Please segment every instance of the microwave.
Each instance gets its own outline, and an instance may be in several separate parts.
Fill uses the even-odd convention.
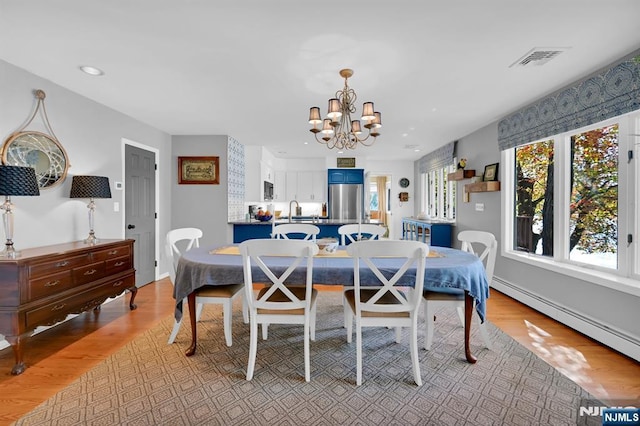
[[[274,196],[273,185],[273,183],[266,181],[264,181],[264,201],[272,201]]]

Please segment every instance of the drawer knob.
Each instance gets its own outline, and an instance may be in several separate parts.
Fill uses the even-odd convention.
[[[92,270],[85,271],[84,274],[85,276],[92,275],[98,271],[96,269],[92,269]]]
[[[111,250],[113,251],[109,251],[108,254],[109,255],[116,255],[118,252],[118,250]]]
[[[62,309],[67,305],[63,303],[58,305],[57,305],[52,308],[51,310],[53,311],[57,311]]]
[[[111,286],[115,287],[119,287],[120,286],[124,283],[121,279],[120,281],[118,281],[112,284],[114,285]]]
[[[61,261],[63,262],[58,262],[56,265],[56,267],[63,267],[68,265],[70,263],[67,261]]]
[[[44,284],[44,287],[52,287],[57,285],[61,282],[58,280],[54,280],[56,281],[51,281]]]
[[[115,266],[121,266],[125,264],[125,262],[124,261],[120,261],[116,263],[115,262]]]

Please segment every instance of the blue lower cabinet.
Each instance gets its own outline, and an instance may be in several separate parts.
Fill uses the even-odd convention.
[[[403,218],[402,222],[403,230],[403,234],[402,238],[406,240],[417,240],[429,243],[430,246],[452,247],[452,224],[448,223],[428,222],[410,218]]]
[[[233,243],[240,243],[249,239],[258,239],[271,238],[272,225],[268,224],[233,224]],[[338,228],[342,225],[332,224],[315,224],[320,228],[320,232],[317,238],[335,238],[339,240]],[[296,238],[295,234],[289,238]],[[304,237],[301,233],[299,237]]]
[[[271,238],[271,232],[272,228],[270,225],[248,224],[245,225],[241,224],[233,224],[233,243],[240,243],[246,240],[252,239],[256,239]]]

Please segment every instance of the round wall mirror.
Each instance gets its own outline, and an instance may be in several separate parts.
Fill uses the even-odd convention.
[[[50,188],[64,181],[66,177],[69,166],[68,157],[63,147],[51,136],[44,133],[32,131],[23,131],[15,134],[9,137],[5,143],[2,150],[2,163],[8,165],[25,166],[34,167],[39,187],[43,189]]]

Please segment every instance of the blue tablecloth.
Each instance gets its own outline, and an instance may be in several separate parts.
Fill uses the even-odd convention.
[[[467,290],[476,302],[476,309],[482,321],[485,319],[486,301],[489,295],[489,287],[483,265],[477,257],[469,253],[449,248],[435,247],[430,249],[441,256],[426,258],[425,289],[435,289],[441,291],[456,291]],[[182,300],[195,290],[204,285],[222,285],[240,283],[244,281],[241,256],[229,254],[211,254],[212,247],[193,249],[183,254],[179,260],[174,291],[176,302],[175,318],[179,321],[182,317]],[[314,257],[313,282],[318,284],[353,286],[353,259],[348,257],[326,257]],[[401,260],[389,258],[379,258],[374,261],[387,274],[394,274],[402,264]],[[264,262],[280,274],[288,265],[288,259],[280,257],[268,257]],[[305,268],[299,268],[297,274],[293,274],[286,282],[304,282]],[[361,282],[366,285],[379,285],[378,279],[367,273],[361,276]],[[269,281],[257,266],[252,272],[254,281],[259,282]]]

